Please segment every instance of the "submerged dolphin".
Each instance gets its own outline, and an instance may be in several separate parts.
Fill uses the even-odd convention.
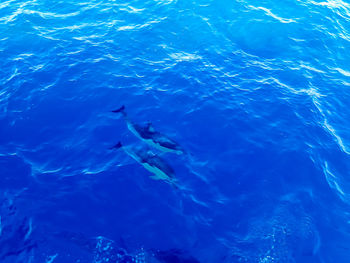
[[[138,149],[130,147],[126,147],[121,144],[121,142],[119,142],[110,149],[117,149],[122,148],[126,154],[127,154],[143,166],[147,170],[154,174],[151,178],[155,180],[162,180],[176,187],[177,182],[173,168],[164,160],[158,156],[142,148]]]
[[[121,113],[123,116],[127,124],[129,130],[139,138],[147,143],[161,151],[166,152],[172,152],[180,155],[184,153],[183,149],[175,141],[160,133],[155,131],[151,123],[149,123],[145,126],[141,126],[132,122],[128,117],[125,111],[125,107],[124,105],[120,108],[111,112],[117,113]]]
[[[94,262],[132,263],[201,263],[186,251],[178,249],[162,250],[149,248],[149,249],[129,247],[125,244],[124,240],[121,236],[118,241],[101,236],[91,238],[84,235],[84,234],[65,231],[56,234],[57,238],[64,239],[66,246],[74,245],[79,247],[82,251],[94,254]],[[62,262],[62,257],[59,256]]]

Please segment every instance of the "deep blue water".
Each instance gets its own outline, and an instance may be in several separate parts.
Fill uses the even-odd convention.
[[[320,1],[226,0],[133,0],[129,1],[97,0],[84,1],[2,0],[0,7],[0,263],[45,262],[50,263],[83,262],[201,262],[346,263],[350,260],[350,4],[339,0]],[[152,180],[149,172],[122,151],[108,149],[119,141],[128,146],[147,147],[129,131],[122,117],[109,112],[125,104],[127,113],[132,121],[141,125],[151,121],[155,129],[178,142],[185,151],[182,155],[153,151],[174,168],[179,187],[173,187],[163,181]]]

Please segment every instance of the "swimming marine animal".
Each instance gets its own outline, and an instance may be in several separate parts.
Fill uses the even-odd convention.
[[[155,131],[152,124],[148,123],[145,127],[132,122],[129,118],[125,111],[125,107],[124,105],[120,108],[111,112],[117,113],[121,113],[123,116],[127,124],[129,130],[140,139],[159,150],[165,152],[170,152],[178,154],[183,154],[185,150],[183,150],[178,143],[164,135],[159,132]]]
[[[162,250],[164,251],[158,250],[154,250],[153,253],[154,257],[160,261],[160,262],[169,263],[200,263],[199,261],[190,255],[185,251],[178,249],[171,249],[169,250]]]
[[[147,170],[155,175],[149,177],[155,180],[162,180],[174,186],[177,186],[177,181],[175,177],[175,173],[172,167],[164,160],[158,156],[149,151],[148,151],[143,148],[133,148],[124,146],[119,142],[110,149],[117,149],[122,148],[126,154],[127,154],[143,166]]]
[[[66,242],[66,246],[71,243],[81,248],[82,251],[94,254],[94,262],[129,263],[201,263],[187,252],[179,249],[161,250],[157,249],[131,248],[127,246],[122,238],[118,240],[112,240],[102,236],[90,238],[80,233],[75,233],[64,231],[57,234],[59,238],[63,238]]]

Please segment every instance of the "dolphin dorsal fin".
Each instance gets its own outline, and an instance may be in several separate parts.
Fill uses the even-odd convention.
[[[147,130],[150,132],[155,132],[155,130],[152,124],[153,123],[148,123],[147,126]]]

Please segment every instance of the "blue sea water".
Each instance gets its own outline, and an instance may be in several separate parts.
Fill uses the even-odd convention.
[[[51,263],[82,262],[164,262],[211,263],[216,262],[347,263],[350,259],[350,3],[340,0],[261,0],[195,0],[131,0],[127,1],[101,0],[79,1],[1,0],[0,9],[0,263],[44,262]],[[133,122],[140,124],[152,122],[155,129],[178,142],[185,151],[182,155],[153,151],[173,167],[179,185],[178,190],[163,181],[150,179],[151,173],[120,150],[108,149],[120,140],[126,145],[147,146],[128,130],[123,117],[109,112],[125,104],[127,114]]]

